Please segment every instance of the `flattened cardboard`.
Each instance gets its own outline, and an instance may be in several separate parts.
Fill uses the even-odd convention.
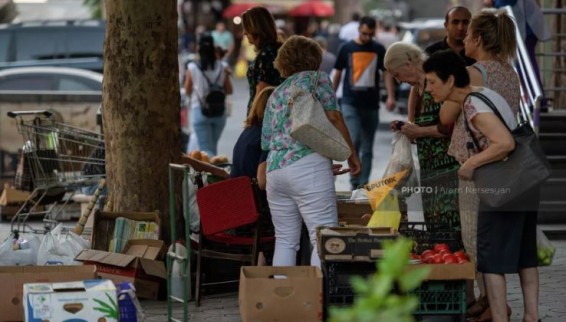
[[[240,314],[243,322],[250,322],[261,321],[265,322],[286,321],[299,321],[303,322],[322,321],[323,315],[323,300],[322,272],[317,267],[311,266],[278,267],[260,266],[243,266],[241,270],[239,292],[239,300]],[[273,279],[273,275],[283,275],[287,278]]]
[[[474,263],[469,262],[468,263],[456,264],[429,264],[407,265],[405,269],[408,271],[424,267],[430,267],[430,272],[426,280],[471,280],[475,279],[475,274],[476,272]]]
[[[23,284],[28,283],[66,282],[96,278],[96,267],[93,265],[85,265],[83,266],[6,266],[0,267],[0,285],[2,285],[2,292],[0,292],[0,321],[23,321],[24,317],[23,304]]]
[[[348,227],[319,227],[317,230],[317,242],[320,256],[322,261],[373,261],[383,256],[382,241],[395,239],[399,236],[393,229],[389,228]]]

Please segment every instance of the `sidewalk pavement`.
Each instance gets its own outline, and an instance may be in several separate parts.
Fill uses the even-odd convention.
[[[540,289],[539,312],[542,322],[566,322],[566,239],[552,242],[557,249],[552,266],[539,268],[540,279]],[[194,301],[189,302],[189,321],[200,321],[237,322],[241,321],[239,311],[237,293],[227,293],[203,298],[200,308],[195,307]],[[512,309],[511,322],[521,322],[523,302],[518,274],[507,275],[508,293],[508,302]],[[167,321],[167,303],[163,301],[143,301],[142,305],[147,315],[146,322],[158,322]],[[174,317],[181,318],[183,310],[181,304],[174,304]],[[446,321],[444,317],[431,317],[426,321]]]

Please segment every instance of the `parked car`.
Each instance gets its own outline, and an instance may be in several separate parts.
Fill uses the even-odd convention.
[[[431,44],[441,40],[446,36],[446,31],[444,25],[444,18],[434,18],[432,19],[417,19],[411,22],[401,22],[398,24],[401,29],[401,41],[410,42],[415,44],[424,49]]]
[[[13,68],[0,70],[0,91],[21,91],[36,92],[40,91],[51,92],[65,92],[88,91],[101,93],[102,89],[102,81],[103,75],[92,71],[73,68],[57,67],[26,67],[24,68]]]
[[[73,20],[71,21],[35,21],[4,24],[0,24],[0,69],[35,66],[54,66],[79,68],[102,72],[103,68],[103,47],[105,31],[105,25],[103,21],[97,20]]]

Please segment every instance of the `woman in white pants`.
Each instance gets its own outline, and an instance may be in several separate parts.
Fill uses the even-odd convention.
[[[332,160],[322,156],[290,136],[291,126],[290,114],[292,108],[301,108],[292,105],[291,88],[298,87],[311,93],[318,77],[318,84],[314,89],[314,93],[323,106],[327,117],[341,133],[353,152],[348,160],[351,174],[355,176],[359,174],[361,166],[336,101],[329,76],[325,73],[317,74],[322,58],[322,50],[314,40],[300,36],[292,36],[280,47],[274,65],[286,80],[275,89],[267,104],[262,129],[262,149],[269,152],[267,160],[267,196],[275,231],[276,241],[273,262],[273,266],[294,266],[296,262],[296,253],[299,249],[302,220],[306,224],[313,249],[310,265],[321,266],[316,245],[316,228],[320,226],[337,226],[337,215]]]

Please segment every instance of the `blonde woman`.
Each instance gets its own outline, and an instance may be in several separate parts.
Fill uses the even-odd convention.
[[[504,97],[515,117],[519,111],[520,97],[520,81],[511,63],[515,55],[517,46],[515,30],[515,26],[512,19],[504,12],[483,11],[474,16],[470,22],[466,38],[464,40],[466,55],[475,59],[476,63],[467,68],[470,76],[471,85],[488,87]],[[460,210],[464,243],[468,252],[475,261],[476,253],[476,241],[479,198],[473,193],[460,194]],[[442,109],[447,122],[455,122],[449,153],[462,163],[469,157],[469,148],[463,143],[470,139],[466,129],[460,105],[450,109]],[[478,274],[477,279],[480,295],[475,305],[469,309],[470,316],[480,316],[479,321],[489,320],[491,313],[487,299],[482,276]],[[473,181],[460,180],[460,191],[474,191]],[[454,105],[445,105],[449,107]]]
[[[423,205],[424,218],[427,223],[435,224],[430,229],[439,229],[442,224],[448,229],[460,230],[460,221],[458,209],[458,196],[457,189],[458,179],[456,175],[459,165],[454,158],[447,154],[450,138],[438,130],[441,126],[439,116],[441,104],[435,102],[431,95],[425,89],[426,85],[425,74],[422,65],[426,57],[423,51],[417,46],[403,42],[396,42],[389,47],[384,58],[384,64],[389,73],[399,82],[405,82],[411,85],[408,108],[408,122],[396,121],[392,123],[393,130],[399,130],[417,144],[420,172],[421,186],[430,187],[436,193],[425,193],[421,194]]]

